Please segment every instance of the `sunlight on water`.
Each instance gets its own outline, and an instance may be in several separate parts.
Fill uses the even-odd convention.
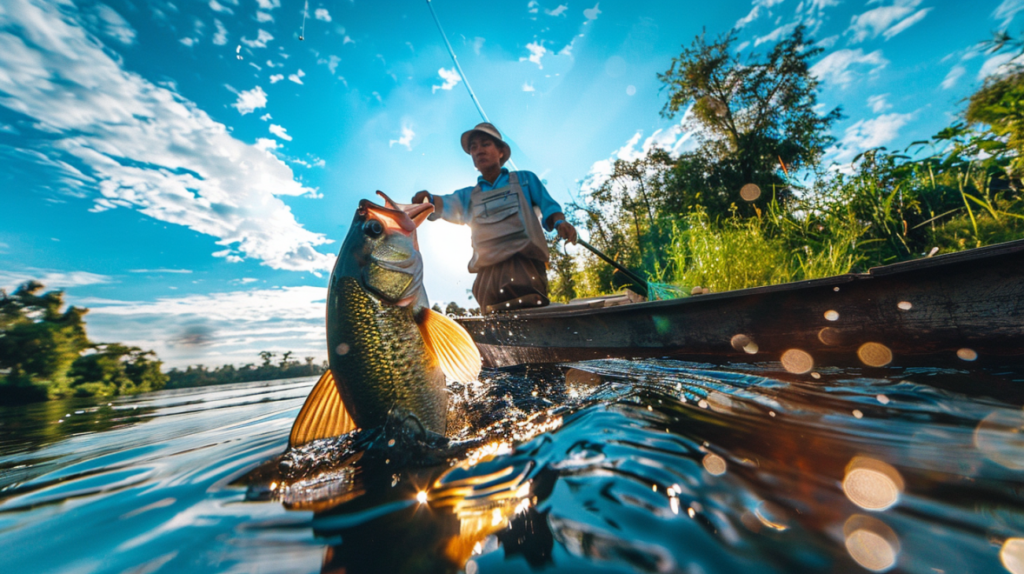
[[[2,572],[70,571],[453,572],[598,571],[619,572],[1024,572],[1024,506],[1019,485],[1024,477],[1024,419],[1021,369],[941,369],[874,367],[886,353],[868,349],[867,369],[814,366],[811,355],[793,348],[772,364],[718,366],[666,360],[608,360],[507,372],[485,371],[477,383],[451,386],[450,440],[425,435],[400,421],[284,452],[291,422],[314,381],[309,379],[163,392],[106,403],[78,400],[0,412],[0,531]],[[737,334],[732,347],[743,351],[754,342]]]

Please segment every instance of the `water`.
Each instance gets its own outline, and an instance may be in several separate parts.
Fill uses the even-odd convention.
[[[287,434],[313,378],[169,391],[111,401],[60,401],[0,411],[0,572],[348,572],[681,572],[691,574],[719,572],[1024,572],[1024,371],[1007,369],[828,369],[805,375],[789,375],[777,364],[720,366],[669,361],[603,361],[516,372],[483,372],[480,384],[452,387],[452,443],[424,437],[409,422],[320,442],[286,453]]]

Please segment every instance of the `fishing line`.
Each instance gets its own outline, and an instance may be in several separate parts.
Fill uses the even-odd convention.
[[[455,67],[463,81],[468,92],[480,115],[485,122],[492,123],[483,108],[480,102],[470,84],[460,64],[452,47],[433,8],[431,0],[425,0],[429,9]],[[508,162],[512,166],[514,170],[518,171],[518,168],[513,160],[509,159]]]

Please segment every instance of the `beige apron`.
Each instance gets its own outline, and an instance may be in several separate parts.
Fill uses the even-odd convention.
[[[480,269],[500,263],[517,254],[544,262],[548,262],[548,247],[539,218],[530,205],[519,184],[517,172],[509,172],[509,186],[483,192],[479,184],[471,192],[469,209],[472,234],[473,256],[467,267],[471,273],[478,273]]]

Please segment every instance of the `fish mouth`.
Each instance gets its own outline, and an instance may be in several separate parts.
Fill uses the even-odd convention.
[[[382,192],[378,191],[379,195],[385,199],[385,206],[380,206],[369,200],[364,199],[360,201],[357,213],[362,220],[374,219],[382,223],[387,232],[399,232],[407,236],[412,235],[418,226],[426,216],[433,212],[434,207],[431,203],[411,204],[397,204]]]

